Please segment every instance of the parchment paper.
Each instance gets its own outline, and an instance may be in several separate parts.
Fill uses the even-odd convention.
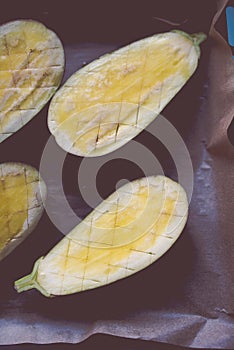
[[[234,345],[234,236],[234,149],[227,136],[227,131],[234,114],[234,62],[224,37],[216,30],[224,7],[227,1],[219,1],[216,9],[208,10],[206,26],[200,29],[210,31],[210,38],[202,46],[202,54],[198,70],[189,82],[170,104],[163,113],[179,132],[187,145],[193,162],[194,172],[194,189],[188,222],[180,239],[166,255],[147,269],[129,278],[95,290],[70,296],[47,299],[34,290],[18,295],[13,288],[13,281],[31,271],[33,262],[40,256],[45,254],[62,236],[56,229],[45,214],[33,234],[7,258],[0,263],[0,345],[7,344],[29,343],[42,344],[63,342],[68,343],[78,343],[92,335],[98,333],[137,339],[150,340],[192,347],[233,349]],[[21,161],[39,167],[41,154],[49,135],[46,125],[47,107],[36,118],[11,138],[0,145],[0,161]],[[82,43],[65,43],[67,63],[64,80],[84,63],[118,47],[124,43],[124,38],[120,43],[114,42]],[[79,196],[78,188],[74,185],[81,158],[68,156],[65,163],[64,178],[64,186],[67,197],[75,212],[82,216],[86,215],[90,209]],[[124,163],[113,164],[106,167],[98,178],[98,188],[104,197],[113,190],[116,181],[122,177],[132,179],[141,176],[140,170]],[[151,140],[146,132],[138,136],[137,140],[151,149],[159,159],[167,175],[176,179],[176,173],[170,158],[161,145]],[[65,222],[68,218],[63,218],[63,208],[59,206],[60,193],[48,193],[58,202],[57,212]],[[181,16],[178,20],[181,29],[186,29],[190,22]],[[171,24],[161,24],[162,31],[176,27]],[[195,13],[196,29],[201,26]],[[137,32],[130,37],[135,40],[139,36]],[[142,37],[149,34],[142,30]]]

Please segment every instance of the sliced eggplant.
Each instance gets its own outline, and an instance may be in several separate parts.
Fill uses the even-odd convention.
[[[46,185],[39,175],[38,171],[31,166],[19,163],[2,163],[0,166],[0,260],[6,256],[32,232],[36,226],[43,212],[43,203],[46,198]]]
[[[191,35],[181,32],[176,31],[160,34],[135,42],[112,53],[103,56],[84,67],[71,76],[53,98],[50,105],[48,117],[48,125],[58,144],[67,152],[81,156],[100,156],[115,150],[122,146],[142,131],[146,126],[150,124],[184,85],[196,70],[200,53],[199,44],[205,37],[203,33]]]
[[[163,176],[152,176],[130,182],[119,189],[107,198],[76,227],[55,246],[48,254],[37,261],[31,274],[16,281],[15,286],[18,292],[34,288],[38,289],[44,296],[66,295],[102,286],[128,276],[148,266],[164,254],[173,244],[181,233],[187,220],[188,210],[188,204],[186,194],[182,187],[177,183]]]
[[[0,142],[4,140],[20,129],[36,115],[43,107],[56,91],[61,81],[64,69],[64,51],[61,42],[55,33],[48,29],[42,24],[38,22],[30,20],[17,20],[0,26]]]

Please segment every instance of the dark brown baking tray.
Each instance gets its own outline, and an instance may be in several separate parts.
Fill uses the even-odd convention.
[[[208,106],[209,94],[208,70],[212,40],[208,39],[202,46],[202,53],[198,69],[195,74],[177,96],[162,113],[179,132],[188,148],[194,167],[194,189],[188,222],[182,236],[171,250],[157,262],[143,271],[129,278],[95,290],[69,296],[47,299],[35,291],[17,295],[12,282],[30,271],[33,263],[38,257],[45,254],[62,236],[45,213],[38,226],[28,239],[0,264],[0,344],[11,344],[32,343],[37,344],[62,343],[78,343],[96,333],[195,347],[222,348],[233,348],[234,344],[232,271],[233,261],[231,254],[233,225],[226,212],[225,198],[219,192],[223,174],[220,169],[230,161],[224,158],[220,164],[207,148],[211,130]],[[100,56],[134,40],[173,29],[181,29],[191,33],[201,31],[208,34],[216,8],[215,1],[121,1],[88,1],[49,2],[7,1],[0,13],[0,23],[19,18],[31,18],[42,22],[57,33],[65,46],[66,66],[64,80],[83,65]],[[1,144],[0,161],[18,161],[27,163],[39,168],[42,152],[50,135],[46,123],[48,105],[25,127]],[[144,175],[137,165],[126,160],[114,159],[101,168],[97,177],[97,188],[103,198],[114,190],[116,182],[123,178],[131,180]],[[81,197],[77,182],[77,175],[82,158],[67,155],[63,171],[64,190],[73,209],[82,218],[91,210]],[[137,141],[152,151],[161,164],[165,174],[176,180],[177,176],[174,162],[164,145],[145,131],[137,137]],[[58,201],[57,211],[69,228],[69,224],[63,216],[63,208],[59,206],[59,194],[51,194],[49,186],[49,196]]]

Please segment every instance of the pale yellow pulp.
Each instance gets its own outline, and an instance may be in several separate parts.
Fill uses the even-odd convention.
[[[18,234],[22,231],[24,225],[27,220],[28,214],[28,204],[32,195],[32,187],[26,184],[25,179],[25,173],[16,175],[12,174],[0,178],[0,250]]]
[[[14,133],[28,121],[29,117],[36,113],[55,91],[60,81],[62,69],[61,66],[61,47],[54,47],[51,32],[46,29],[42,24],[32,21],[16,21],[14,26],[4,25],[2,31],[0,28],[0,82],[1,86],[0,93],[0,134]]]
[[[165,105],[165,99],[170,100],[189,78],[194,71],[197,58],[192,41],[186,38],[180,38],[178,44],[173,44],[173,39],[178,40],[178,38],[165,38],[163,34],[161,39],[144,40],[144,44],[133,44],[112,54],[94,62],[73,75],[55,97],[52,102],[49,114],[49,125],[51,130],[55,135],[58,143],[63,146],[64,139],[69,140],[70,146],[82,154],[88,155],[97,149],[118,141],[122,138],[127,138],[130,132],[133,136],[141,131],[149,122],[147,118],[153,119]],[[189,59],[191,52],[196,56],[192,65]],[[151,112],[150,118],[146,116],[146,112]],[[138,113],[140,105],[142,113]],[[76,153],[73,149],[70,153]],[[182,43],[183,47],[178,46]],[[140,130],[132,130],[138,128]],[[66,146],[66,150],[70,151]]]

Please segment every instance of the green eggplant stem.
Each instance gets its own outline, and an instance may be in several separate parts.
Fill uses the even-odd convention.
[[[189,36],[192,38],[192,39],[195,45],[199,46],[204,40],[206,40],[207,37],[206,34],[205,34],[201,32],[198,32],[200,33],[196,33]]]
[[[37,281],[38,268],[41,260],[44,258],[42,257],[35,262],[32,272],[30,274],[23,277],[14,282],[14,286],[18,293],[32,289],[34,289],[34,288],[41,292],[41,293],[47,297],[51,295],[39,285]]]
[[[178,33],[179,34],[183,36],[192,41],[195,47],[198,54],[198,57],[200,57],[200,49],[199,45],[205,40],[206,40],[207,36],[206,34],[202,32],[191,34],[189,34],[180,30],[173,30],[172,32]]]

